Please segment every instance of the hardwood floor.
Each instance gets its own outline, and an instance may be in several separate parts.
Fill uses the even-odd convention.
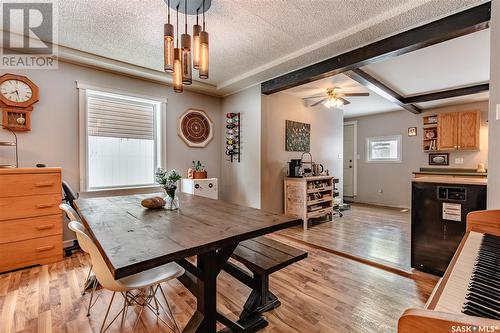
[[[289,228],[280,232],[280,234],[302,241],[314,244],[320,247],[338,252],[343,252],[372,261],[406,271],[410,271],[411,217],[411,212],[403,212],[399,209],[378,206],[358,204],[353,203],[351,210],[343,211],[344,217],[335,216],[333,221],[315,225],[305,231],[300,227]]]
[[[278,235],[273,234],[273,238],[309,252],[308,258],[271,275],[271,288],[283,303],[279,308],[265,314],[270,324],[263,332],[396,332],[397,320],[405,308],[423,306],[438,279],[433,277],[416,281],[314,248]],[[80,296],[80,287],[88,268],[88,258],[80,252],[56,264],[35,267],[0,275],[0,332],[98,332],[111,293],[103,290],[89,318],[85,316],[89,294]],[[250,291],[249,289],[225,273],[221,273],[218,283],[218,309],[234,319]],[[176,280],[164,287],[182,329],[188,321],[196,306],[194,297]],[[151,313],[144,312],[136,332],[169,332],[164,326],[159,324]],[[125,331],[130,332],[137,313],[129,310]],[[110,328],[110,332],[117,332],[120,324],[116,323]],[[117,313],[121,304],[117,303],[111,313]]]

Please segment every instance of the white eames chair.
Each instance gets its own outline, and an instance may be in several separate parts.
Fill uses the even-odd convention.
[[[121,333],[127,314],[128,306],[141,306],[141,309],[133,327],[134,332],[144,308],[150,309],[157,317],[161,321],[174,332],[181,333],[170,306],[160,283],[174,279],[184,274],[184,269],[174,262],[116,280],[113,277],[105,261],[94,242],[87,233],[83,225],[76,221],[71,221],[68,226],[81,237],[77,238],[82,241],[82,245],[88,249],[90,255],[94,273],[102,287],[113,292],[112,296],[99,332],[104,333],[118,317],[121,313],[121,322],[120,331]],[[117,291],[121,293],[124,299],[123,307],[106,327],[106,322]],[[160,306],[174,325],[171,325],[161,318],[159,310]],[[158,290],[160,290],[168,309],[164,308],[156,296]],[[133,294],[132,291],[140,289],[144,291]],[[154,307],[150,304],[154,301]]]
[[[91,279],[92,268],[92,264],[90,264],[89,270],[84,283],[83,284],[82,293],[82,297],[84,295],[87,288],[91,286],[91,293],[88,307],[87,312],[87,316],[90,316],[90,309],[96,303],[92,303],[98,283],[96,279],[92,280]],[[63,203],[59,205],[59,208],[65,212],[70,221],[76,221],[82,223],[78,213],[68,204]],[[80,238],[81,238],[77,232],[76,236],[80,247],[85,253],[89,254],[89,250],[85,245]],[[84,229],[86,234],[87,231]]]

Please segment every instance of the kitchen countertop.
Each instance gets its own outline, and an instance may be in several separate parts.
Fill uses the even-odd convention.
[[[474,169],[458,168],[420,168],[420,170],[412,173],[415,175],[432,175],[455,176],[474,177],[478,177],[487,178],[487,172],[478,172]]]
[[[456,184],[479,185],[487,185],[487,178],[467,177],[459,177],[454,175],[452,176],[444,176],[440,177],[436,176],[422,176],[411,180],[414,182],[438,183],[451,184]]]

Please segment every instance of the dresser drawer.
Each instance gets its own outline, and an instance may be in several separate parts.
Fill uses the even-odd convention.
[[[14,242],[36,238],[62,234],[62,214],[47,216],[4,221],[0,222],[0,244]]]
[[[61,177],[60,173],[49,173],[45,174],[30,174],[8,175],[0,175],[0,197],[8,197],[19,196],[34,195],[56,193],[61,193]]]
[[[62,213],[58,207],[61,202],[61,194],[46,194],[44,195],[40,195],[16,197],[12,197],[0,198],[0,224],[2,220],[8,220],[39,216],[54,215]]]
[[[62,235],[57,235],[10,243],[4,244],[0,244],[0,272],[6,271],[28,266],[39,264],[46,264],[62,260]]]

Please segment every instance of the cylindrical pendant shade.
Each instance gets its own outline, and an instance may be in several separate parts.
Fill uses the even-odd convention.
[[[174,28],[172,24],[165,24],[164,27],[164,71],[172,73],[174,70]]]
[[[199,68],[200,50],[200,38],[201,26],[197,24],[193,26],[193,43],[192,52],[193,62],[193,66],[194,70]]]
[[[200,55],[199,66],[198,71],[199,69],[199,75],[200,79],[208,79],[209,75],[209,36],[207,32],[206,31],[202,31],[201,33],[200,31]]]
[[[173,87],[174,91],[179,93],[183,92],[182,71],[182,50],[179,48],[175,48],[174,51],[174,62],[173,83]]]
[[[191,51],[191,36],[188,34],[182,34],[181,36],[182,68],[182,80],[183,84],[188,85],[192,84],[192,74]]]

